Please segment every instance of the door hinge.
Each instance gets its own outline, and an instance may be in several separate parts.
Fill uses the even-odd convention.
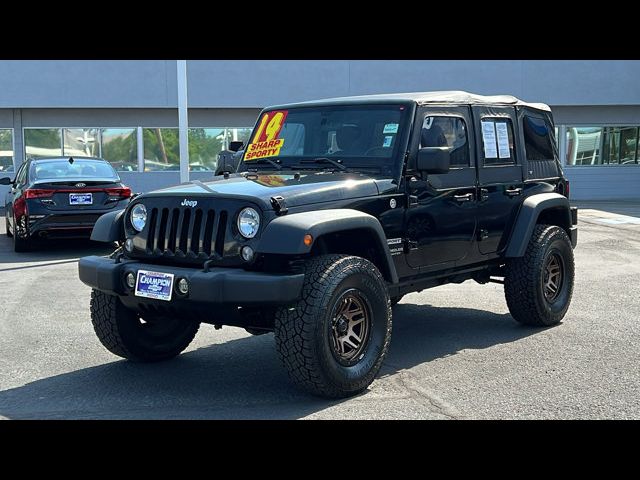
[[[487,239],[489,237],[489,233],[488,230],[484,229],[480,229],[478,233],[478,240],[482,241],[483,240]]]
[[[480,201],[485,201],[489,199],[489,193],[488,189],[484,188],[480,188]]]

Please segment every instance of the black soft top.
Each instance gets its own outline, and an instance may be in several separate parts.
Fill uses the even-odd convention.
[[[430,92],[419,92],[405,93],[383,94],[340,97],[274,106],[268,109],[285,109],[299,107],[358,104],[409,103],[415,102],[419,105],[432,104],[481,105],[498,105],[523,106],[534,109],[549,112],[549,106],[543,103],[533,103],[525,102],[511,95],[494,95],[488,96],[475,94],[463,91],[434,91]]]

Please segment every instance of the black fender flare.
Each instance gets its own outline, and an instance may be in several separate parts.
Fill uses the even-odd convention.
[[[124,213],[126,209],[121,209],[107,213],[99,217],[94,226],[90,237],[92,241],[107,242],[123,241],[125,239],[124,224]]]
[[[398,283],[398,276],[387,243],[385,234],[379,221],[373,216],[357,210],[349,209],[329,209],[323,210],[290,214],[276,218],[267,225],[261,235],[256,251],[263,254],[283,254],[296,255],[309,253],[313,245],[308,246],[304,244],[304,236],[308,234],[312,235],[314,242],[324,234],[357,229],[364,229],[370,231],[378,246],[390,279],[392,283]]]
[[[569,199],[557,193],[543,193],[531,195],[525,199],[520,209],[505,252],[505,257],[520,257],[524,256],[526,249],[540,214],[546,210],[553,209],[564,211],[561,215],[561,226],[568,232],[572,225]]]

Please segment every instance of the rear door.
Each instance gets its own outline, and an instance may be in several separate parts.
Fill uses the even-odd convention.
[[[483,106],[472,106],[477,135],[476,148],[478,156],[478,232],[477,236],[479,252],[484,255],[498,253],[505,248],[510,226],[515,218],[523,197],[523,183],[522,160],[519,156],[517,146],[519,142],[515,107]]]
[[[420,147],[449,147],[451,154],[451,162],[450,171],[445,174],[431,174],[423,181],[410,182],[408,187],[414,200],[407,210],[406,219],[406,232],[409,249],[406,262],[413,268],[421,268],[428,271],[434,268],[443,268],[445,264],[461,262],[471,250],[476,223],[476,180],[474,138],[469,107],[430,107],[419,110]]]

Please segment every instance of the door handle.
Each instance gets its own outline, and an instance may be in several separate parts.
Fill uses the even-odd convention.
[[[504,194],[510,197],[511,197],[520,195],[522,192],[522,188],[516,188],[512,189],[506,189]]]
[[[457,202],[461,203],[470,201],[473,199],[473,195],[472,193],[468,193],[466,194],[458,195],[454,195],[453,197]]]

